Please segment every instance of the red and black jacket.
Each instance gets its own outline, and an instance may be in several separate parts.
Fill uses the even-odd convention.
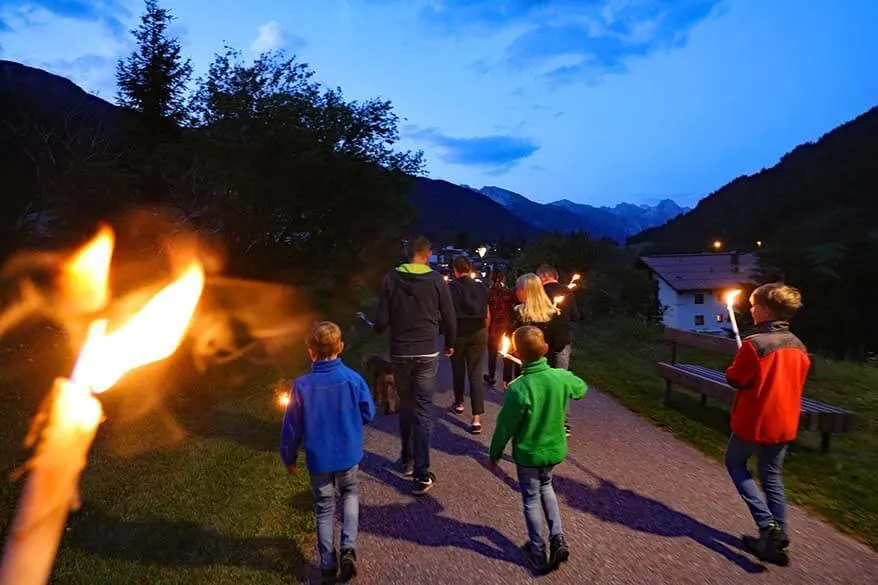
[[[726,377],[729,384],[737,390],[732,410],[731,427],[735,435],[746,441],[759,444],[774,444],[790,442],[796,438],[801,410],[801,400],[806,377],[810,368],[810,359],[806,347],[790,330],[788,322],[774,321],[759,325],[755,333],[744,340],[731,365],[726,371]]]

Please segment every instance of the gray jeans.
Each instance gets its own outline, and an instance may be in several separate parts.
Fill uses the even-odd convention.
[[[555,465],[537,468],[517,466],[517,471],[520,489],[523,499],[524,515],[532,551],[539,556],[546,552],[546,546],[543,534],[544,518],[548,528],[549,536],[552,538],[563,534],[563,530],[559,505],[552,484],[552,472]]]
[[[338,489],[342,502],[342,512],[340,544],[342,550],[355,549],[358,529],[359,502],[358,497],[358,465],[347,470],[331,473],[311,475],[311,482],[315,503],[318,548],[321,569],[329,569],[337,566],[334,532],[336,497],[336,489]]]
[[[551,367],[562,369],[569,370],[571,352],[572,344],[568,344],[559,352],[550,352],[548,356],[548,362]],[[569,403],[568,401],[567,409],[565,413],[565,424],[569,424]]]

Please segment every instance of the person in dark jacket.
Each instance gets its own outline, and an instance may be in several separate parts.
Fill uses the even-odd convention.
[[[564,326],[559,326],[559,337],[557,341],[558,346],[564,346],[558,351],[550,351],[547,357],[549,365],[552,367],[569,370],[573,338],[570,323],[581,319],[580,312],[575,298],[570,288],[558,282],[559,275],[557,270],[549,264],[543,264],[538,268],[537,273],[543,285],[549,300],[562,299],[557,303],[561,311],[560,319]],[[565,419],[565,428],[568,438],[571,434],[569,419]]]
[[[456,334],[456,319],[450,292],[442,276],[429,267],[428,262],[431,252],[431,244],[425,237],[419,236],[411,241],[410,261],[387,273],[383,279],[374,329],[378,335],[389,328],[391,364],[400,400],[400,414],[399,419],[402,448],[401,458],[404,474],[413,479],[413,495],[422,495],[434,486],[435,476],[430,470],[430,439],[433,425],[432,406],[438,378],[439,354],[437,343],[439,334],[443,334],[445,355],[452,357]]]
[[[561,318],[561,311],[546,294],[539,277],[533,273],[527,273],[518,278],[516,285],[516,295],[521,303],[514,308],[510,330],[514,331],[523,326],[530,325],[537,327],[542,331],[550,352],[558,352],[563,349],[564,335],[564,323]],[[504,382],[508,384],[511,379],[521,374],[521,366],[514,366],[512,372],[508,375],[504,368]]]
[[[484,412],[484,386],[480,378],[484,365],[484,359],[488,338],[487,326],[488,322],[488,289],[481,283],[475,281],[472,277],[473,266],[469,259],[460,255],[453,262],[454,277],[449,286],[457,320],[457,334],[451,362],[453,375],[454,401],[452,411],[460,416],[464,411],[464,397],[466,380],[469,380],[472,415],[470,430],[471,434],[478,434],[482,431],[481,416]]]

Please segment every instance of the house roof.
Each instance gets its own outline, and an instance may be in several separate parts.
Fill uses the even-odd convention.
[[[754,279],[757,266],[757,258],[755,254],[742,254],[731,252],[729,253],[710,253],[644,256],[639,259],[678,292],[697,290],[713,290],[755,283]]]

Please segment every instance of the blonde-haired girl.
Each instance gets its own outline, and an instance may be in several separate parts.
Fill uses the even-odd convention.
[[[544,287],[539,277],[533,273],[528,273],[519,277],[516,283],[516,295],[521,304],[514,307],[511,329],[512,333],[519,327],[526,325],[533,325],[542,330],[550,353],[560,351],[564,348],[558,346],[562,338],[564,323],[560,318],[561,311],[546,294]],[[504,367],[504,382],[508,383],[512,378],[520,375],[520,368],[514,366],[514,372],[508,373]]]

